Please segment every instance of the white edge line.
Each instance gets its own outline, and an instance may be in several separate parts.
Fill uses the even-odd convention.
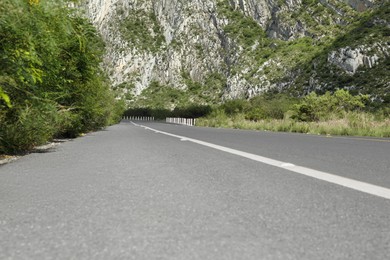
[[[214,144],[199,140],[177,135],[166,132],[161,131],[148,127],[136,124],[134,122],[130,122],[136,126],[143,127],[144,129],[149,130],[162,134],[176,138],[208,147],[225,152],[243,157],[249,159],[280,168],[297,173],[324,181],[353,189],[359,191],[380,197],[387,199],[390,199],[390,189],[375,185],[355,180],[324,172],[305,167],[300,166],[285,162],[280,161],[265,157],[253,154],[230,148]]]

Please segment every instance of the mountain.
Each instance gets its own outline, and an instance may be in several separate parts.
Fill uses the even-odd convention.
[[[206,104],[217,103],[227,99],[250,98],[266,91],[288,92],[299,96],[314,90],[318,92],[343,88],[355,93],[370,94],[372,98],[384,102],[390,102],[390,63],[389,59],[390,43],[390,1],[368,0],[106,0],[85,0],[83,5],[87,15],[103,36],[107,49],[103,65],[110,77],[114,88],[121,92],[132,106],[150,106],[171,108],[190,103]]]

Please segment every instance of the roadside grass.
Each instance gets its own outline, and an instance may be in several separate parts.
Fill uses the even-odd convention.
[[[330,116],[330,119],[321,121],[311,122],[302,122],[290,118],[280,119],[266,119],[255,121],[245,119],[245,114],[237,114],[231,117],[229,117],[222,113],[213,114],[208,117],[198,119],[196,124],[197,126],[214,127],[229,128],[253,130],[260,130],[280,132],[291,132],[324,135],[355,136],[388,137],[390,137],[390,118],[384,119],[377,119],[373,114],[361,112],[346,112],[342,118],[339,118]]]

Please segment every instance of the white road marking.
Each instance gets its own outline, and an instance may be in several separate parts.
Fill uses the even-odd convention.
[[[284,163],[280,166],[282,167],[286,167],[284,168],[291,167],[295,167],[295,165],[290,163]]]
[[[266,164],[284,169],[290,171],[314,178],[353,189],[359,191],[384,198],[386,199],[390,199],[390,189],[375,185],[351,179],[305,167],[295,165],[291,163],[280,161],[265,157],[222,146],[206,142],[199,140],[177,135],[157,130],[144,126],[136,124],[132,122],[135,126],[143,127],[144,129],[153,131],[185,141],[191,142],[215,149],[246,158]]]

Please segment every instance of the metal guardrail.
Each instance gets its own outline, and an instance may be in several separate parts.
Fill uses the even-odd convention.
[[[196,119],[194,118],[166,118],[166,123],[184,125],[191,126],[195,126],[196,122]],[[134,121],[155,121],[155,118],[153,117],[132,116],[125,116],[121,119],[125,120]]]
[[[140,117],[136,116],[138,117],[134,116],[124,116],[123,118],[124,120],[137,121],[153,121],[155,120],[154,117]]]
[[[190,126],[194,126],[196,123],[196,119],[192,118],[166,118],[166,121],[167,123],[178,124]]]

